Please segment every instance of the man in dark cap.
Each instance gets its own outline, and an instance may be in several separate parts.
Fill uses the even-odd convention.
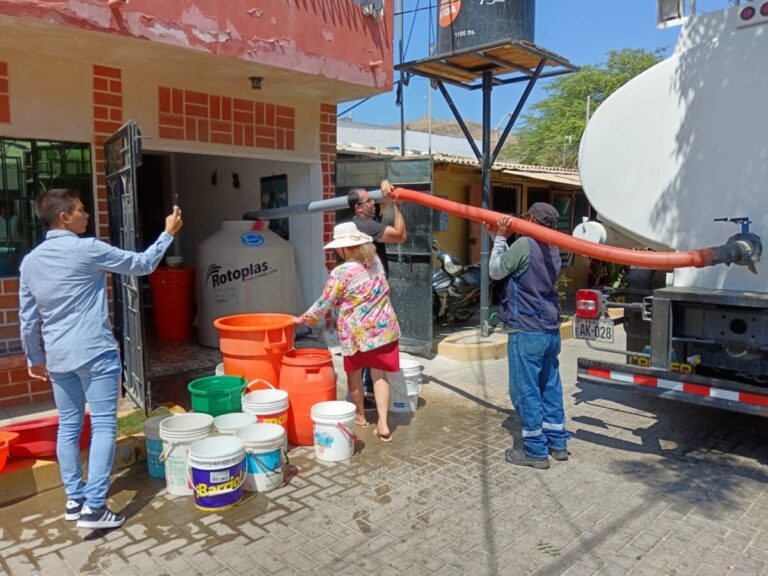
[[[523,235],[508,247],[507,240],[511,233],[511,217],[505,216],[498,221],[497,229],[488,229],[495,236],[488,269],[492,279],[505,281],[499,316],[508,334],[509,394],[522,427],[523,447],[507,449],[505,459],[513,464],[545,469],[550,467],[549,456],[558,461],[568,460],[569,453],[566,445],[569,435],[565,428],[562,388],[559,372],[560,332],[559,300],[556,283],[561,267],[560,251],[557,247]],[[551,204],[536,202],[521,218],[555,230],[560,214]]]

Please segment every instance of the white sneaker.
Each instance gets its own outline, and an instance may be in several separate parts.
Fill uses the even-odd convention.
[[[81,512],[76,526],[79,528],[96,529],[104,529],[117,528],[121,526],[125,523],[126,519],[125,515],[111,511],[105,506],[95,510],[90,509],[87,505],[84,505]]]
[[[71,521],[78,520],[80,517],[82,509],[84,505],[83,501],[67,500],[65,508],[65,520]]]

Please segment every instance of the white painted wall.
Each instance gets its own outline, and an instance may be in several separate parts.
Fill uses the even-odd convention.
[[[11,124],[0,124],[0,132],[3,136],[30,139],[45,139],[87,143],[92,141],[93,135],[91,90],[92,86],[92,69],[76,62],[37,56],[33,53],[23,53],[2,49],[0,59],[8,63],[10,92]]]

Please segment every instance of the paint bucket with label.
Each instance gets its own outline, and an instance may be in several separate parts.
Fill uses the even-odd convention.
[[[342,461],[350,459],[354,453],[355,443],[357,438],[353,432],[356,408],[354,404],[344,401],[326,401],[315,404],[310,411],[314,429],[314,451],[317,459],[330,462]]]
[[[258,423],[268,423],[279,424],[285,428],[286,424],[289,405],[288,393],[284,390],[276,389],[266,380],[257,379],[249,383],[249,389],[254,382],[266,384],[270,388],[253,390],[244,394],[241,401],[243,412],[255,415]]]
[[[146,443],[147,460],[148,472],[149,476],[156,478],[165,478],[165,468],[164,463],[160,457],[163,451],[163,442],[160,436],[160,423],[167,418],[171,417],[171,414],[163,414],[146,419],[144,423],[144,431]]]
[[[214,417],[214,426],[215,430],[218,435],[225,435],[234,436],[238,429],[256,423],[256,416],[247,413],[239,412],[224,414]]]
[[[208,414],[192,413],[185,414],[175,414],[161,421],[159,427],[160,436],[163,441],[163,451],[160,457],[164,464],[166,487],[169,494],[182,496],[194,494],[189,479],[187,459],[190,446],[195,442],[206,438],[212,434],[214,417]]]
[[[244,464],[245,452],[242,440],[232,436],[218,436],[196,441],[190,446],[188,460],[191,485],[194,491],[196,508],[205,511],[217,511],[227,509],[239,503],[243,496],[243,484],[245,477],[245,468]]]
[[[257,423],[239,429],[235,436],[243,441],[246,453],[245,460],[246,475],[244,485],[244,490],[250,492],[265,492],[276,488],[282,485],[284,480],[284,469],[288,462],[286,451],[286,436],[285,429],[278,424],[264,423]]]

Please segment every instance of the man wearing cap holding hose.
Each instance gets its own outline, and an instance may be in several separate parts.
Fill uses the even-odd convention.
[[[560,250],[555,246],[523,235],[508,247],[507,240],[512,231],[510,216],[503,216],[489,232],[494,236],[494,243],[490,257],[489,270],[490,277],[495,280],[505,280],[499,316],[508,334],[509,395],[522,427],[523,448],[509,448],[505,454],[506,460],[513,464],[543,469],[550,468],[549,456],[558,461],[568,460],[567,440],[570,436],[565,429],[562,388],[559,372],[560,332],[559,300],[556,283],[561,267]],[[522,219],[554,229],[559,217],[557,210],[548,203],[538,202],[532,205]]]

